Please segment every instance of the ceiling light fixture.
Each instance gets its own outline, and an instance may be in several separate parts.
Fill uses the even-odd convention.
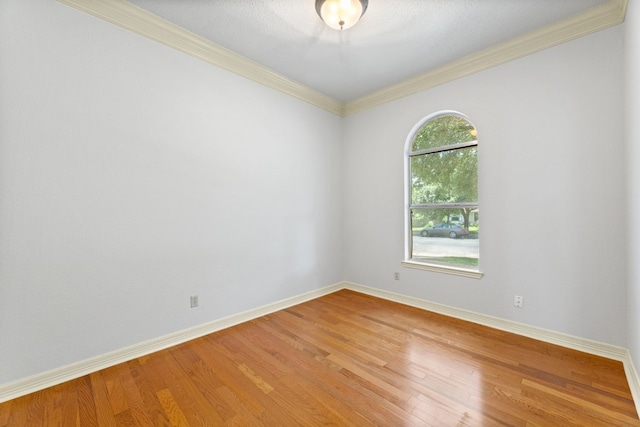
[[[315,4],[317,13],[320,17],[329,27],[340,30],[348,29],[356,24],[367,9],[368,4],[368,0],[316,0]]]

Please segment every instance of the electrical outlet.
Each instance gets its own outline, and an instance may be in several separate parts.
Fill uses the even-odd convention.
[[[197,294],[195,295],[190,297],[190,307],[193,308],[198,307],[198,303],[199,303]]]
[[[400,274],[399,272],[395,272],[394,275],[394,279],[396,280],[400,280]]]
[[[518,308],[522,308],[523,306],[523,297],[521,296],[516,295],[515,297],[514,295],[514,306]]]

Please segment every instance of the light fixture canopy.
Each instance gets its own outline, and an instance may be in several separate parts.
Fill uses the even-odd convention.
[[[320,17],[329,27],[340,30],[348,29],[357,23],[366,10],[368,5],[368,0],[316,0],[315,4],[317,13]]]

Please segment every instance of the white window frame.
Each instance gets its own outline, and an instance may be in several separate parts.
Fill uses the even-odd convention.
[[[442,273],[479,279],[483,277],[480,267],[473,269],[420,262],[412,261],[412,249],[413,237],[411,217],[411,157],[416,155],[429,153],[431,149],[423,150],[414,153],[412,150],[414,140],[419,130],[430,121],[443,116],[456,116],[464,119],[473,125],[472,121],[465,115],[456,111],[448,110],[433,113],[420,120],[412,129],[407,138],[404,151],[404,201],[405,223],[405,249],[404,260],[401,262],[404,267]],[[467,144],[463,143],[452,146],[438,147],[435,151],[442,151],[448,148],[462,148],[466,146],[478,146],[478,141]]]

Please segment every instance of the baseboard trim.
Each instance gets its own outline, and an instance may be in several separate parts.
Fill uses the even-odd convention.
[[[628,353],[626,349],[545,329],[475,312],[404,295],[369,287],[355,283],[347,282],[344,287],[354,291],[415,307],[494,328],[565,347],[616,360],[623,361]]]
[[[299,295],[226,317],[151,340],[61,367],[8,383],[0,385],[0,403],[44,389],[100,370],[189,341],[220,330],[305,302],[337,291],[344,288],[342,282]]]
[[[638,415],[640,415],[640,378],[632,360],[631,355],[627,351],[628,359],[623,361],[626,375],[631,392],[636,408]]]
[[[496,317],[478,313],[421,299],[349,282],[343,282],[343,288],[384,299],[464,320],[549,343],[622,362],[637,412],[640,414],[640,379],[632,361],[631,355],[627,349],[546,329],[520,323]]]
[[[584,352],[623,362],[626,377],[638,412],[640,415],[640,378],[627,349],[554,331],[548,330],[421,299],[345,281],[341,282],[233,315],[108,353],[12,382],[0,385],[0,403],[62,383],[120,363],[144,356],[265,315],[344,289],[350,290],[464,320]]]

